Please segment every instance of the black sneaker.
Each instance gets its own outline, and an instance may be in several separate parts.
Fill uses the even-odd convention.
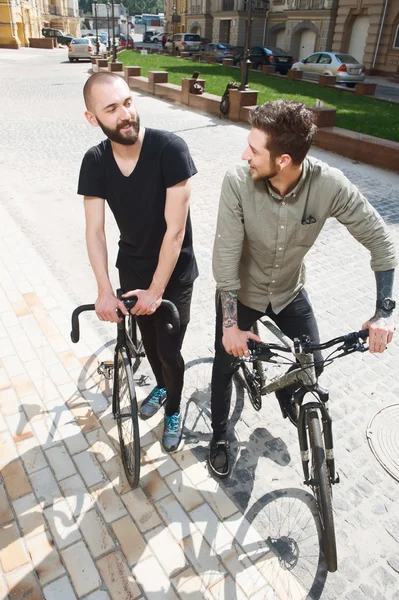
[[[229,449],[229,443],[225,440],[217,440],[212,439],[209,449],[208,464],[212,474],[219,478],[225,478],[229,476],[231,467]]]

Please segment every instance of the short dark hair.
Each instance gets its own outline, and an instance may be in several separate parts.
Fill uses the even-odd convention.
[[[250,123],[252,127],[260,130],[267,134],[267,140],[266,147],[269,151],[272,159],[274,160],[283,154],[290,154],[293,164],[300,164],[305,158],[311,146],[315,134],[317,130],[314,120],[314,114],[302,103],[286,100],[275,100],[256,107],[250,114]]]
[[[94,73],[89,77],[84,86],[83,91],[84,99],[87,110],[91,110],[92,101],[93,93],[93,87],[98,84],[108,84],[121,79],[120,75],[115,74],[117,73],[103,71],[103,72]]]

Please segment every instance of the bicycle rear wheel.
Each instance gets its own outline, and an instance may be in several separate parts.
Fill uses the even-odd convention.
[[[118,430],[122,460],[127,479],[132,488],[136,488],[139,484],[140,472],[140,444],[137,402],[130,357],[127,353],[126,348],[122,347],[117,350],[115,357],[114,386],[114,392],[113,403],[114,415],[117,421]]]
[[[321,523],[323,544],[324,553],[328,571],[333,572],[337,571],[337,556],[336,543],[332,505],[332,493],[330,475],[327,466],[324,446],[320,422],[319,411],[314,409],[307,412],[309,433],[311,458],[311,484],[316,500]]]

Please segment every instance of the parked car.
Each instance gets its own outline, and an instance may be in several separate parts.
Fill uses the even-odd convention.
[[[355,87],[356,83],[364,81],[365,77],[365,68],[363,64],[358,62],[353,56],[344,53],[316,52],[305,59],[292,65],[292,70],[300,71],[317,75],[335,75],[337,83],[344,83],[349,87]]]
[[[132,49],[134,49],[134,41],[130,34],[127,41],[126,36],[125,34],[120,34],[119,39],[119,46],[123,48]]]
[[[236,55],[234,47],[228,44],[214,43],[207,43],[202,49],[202,57],[206,60],[213,57],[216,58],[217,62],[221,62],[225,58],[234,58]]]
[[[151,38],[155,35],[161,32],[157,31],[158,30],[148,30],[143,33],[143,42],[146,43],[151,42]]]
[[[95,37],[87,37],[83,38],[73,38],[68,48],[68,57],[70,62],[78,61],[81,59],[85,59],[90,60],[92,55],[97,54],[96,41]],[[99,46],[99,53],[106,52],[106,46],[99,40],[98,44]]]
[[[171,38],[169,38],[166,44],[166,49],[169,51],[173,51],[173,47],[176,51],[178,55],[181,52],[199,52],[201,48],[200,44],[201,42],[201,37],[197,34],[183,33],[176,34]]]
[[[42,35],[46,38],[52,38],[56,39],[58,43],[66,45],[70,44],[73,37],[71,34],[64,34],[61,30],[53,28],[42,28]]]
[[[258,46],[250,48],[248,58],[253,64],[255,69],[261,68],[264,65],[274,66],[279,73],[283,74],[287,74],[288,71],[292,66],[294,62],[294,58],[283,50],[277,47],[262,47]],[[243,60],[244,52],[235,58],[235,65]]]
[[[162,43],[162,39],[163,35],[169,35],[169,33],[159,32],[156,33],[156,34],[151,37],[150,42],[155,43]]]
[[[108,33],[104,32],[99,32],[98,36],[103,44],[108,45]]]

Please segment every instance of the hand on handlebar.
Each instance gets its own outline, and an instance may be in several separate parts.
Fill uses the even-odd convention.
[[[261,339],[251,331],[243,331],[239,329],[237,325],[229,328],[223,327],[223,332],[222,343],[227,353],[232,355],[237,358],[250,355],[249,354],[247,342],[250,339],[261,343]]]
[[[126,293],[122,295],[122,298],[137,297],[137,301],[134,307],[129,311],[133,314],[137,316],[148,315],[152,315],[158,309],[161,304],[162,300],[162,295],[160,295],[149,288],[148,290],[143,290],[137,289]]]
[[[369,329],[369,351],[372,353],[380,353],[384,352],[388,344],[392,340],[395,327],[394,319],[393,315],[386,316],[382,316],[379,310],[377,310],[374,316],[365,323],[363,324],[362,329]]]
[[[97,315],[100,320],[110,322],[119,323],[121,320],[117,313],[117,308],[126,316],[128,312],[122,301],[121,301],[112,293],[107,293],[105,294],[99,294],[99,295],[95,303],[95,310]]]

